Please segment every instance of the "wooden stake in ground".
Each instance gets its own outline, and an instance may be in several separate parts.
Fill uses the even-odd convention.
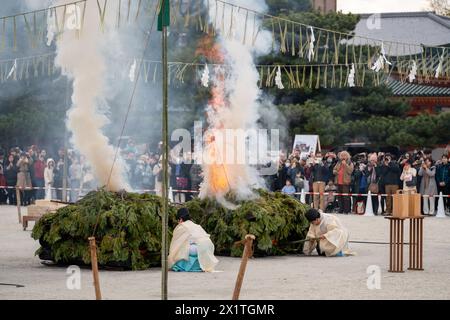
[[[93,275],[94,283],[95,290],[96,300],[100,300],[102,299],[101,294],[99,280],[98,265],[97,258],[97,254],[95,237],[89,237],[88,240],[89,240],[89,244],[91,257],[91,263]]]
[[[250,257],[252,250],[253,241],[255,240],[255,236],[250,234],[245,236],[245,245],[243,254],[239,271],[237,278],[232,300],[238,300],[242,284],[244,277],[249,256]]]
[[[18,214],[19,223],[22,223],[21,210],[21,196],[20,189],[18,188],[16,188],[16,198]]]

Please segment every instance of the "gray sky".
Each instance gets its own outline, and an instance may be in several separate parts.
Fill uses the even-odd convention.
[[[342,10],[343,12],[362,13],[394,12],[418,11],[422,11],[425,9],[429,10],[428,4],[428,0],[337,0],[337,4],[338,10]]]

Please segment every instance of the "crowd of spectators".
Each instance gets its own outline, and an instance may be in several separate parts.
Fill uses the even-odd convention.
[[[92,173],[84,158],[71,151],[67,152],[68,155],[66,160],[64,148],[61,148],[53,155],[48,154],[46,150],[34,145],[27,148],[14,147],[7,149],[0,149],[0,204],[17,205],[16,192],[16,187],[20,192],[20,197],[21,205],[25,206],[31,204],[40,199],[68,201],[77,201],[82,193],[81,189],[85,189],[90,190],[93,186],[94,178]],[[63,199],[63,186],[70,190],[67,193],[66,199]],[[64,173],[65,166],[67,170],[66,176]]]
[[[450,195],[450,175],[449,150],[448,147],[439,159],[432,159],[431,150],[416,150],[401,155],[398,159],[392,154],[380,152],[366,153],[361,153],[351,156],[346,150],[336,154],[332,152],[312,154],[302,157],[299,151],[295,151],[288,156],[282,155],[279,163],[278,174],[266,178],[271,190],[280,190],[285,193],[298,197],[302,190],[306,193],[305,201],[314,207],[327,212],[363,214],[367,203],[367,196],[358,196],[358,194],[372,194],[372,207],[375,214],[391,215],[393,206],[392,197],[399,189],[405,192],[417,192],[427,197],[422,197],[423,215],[435,215],[440,191],[444,195]],[[444,208],[448,212],[450,208],[450,198],[444,196]],[[381,207],[379,208],[378,194],[386,195],[381,197]],[[332,193],[353,195],[339,195],[335,197]],[[318,193],[311,196],[308,192]]]
[[[6,149],[0,147],[0,204],[16,205],[16,187],[20,192],[21,205],[29,205],[41,199],[75,202],[88,191],[97,187],[91,168],[84,158],[71,149],[67,150],[67,158],[64,148],[59,148],[55,155],[47,154],[46,150],[34,145],[27,148],[14,147]],[[151,192],[161,195],[162,185],[162,173],[161,142],[153,149],[147,146],[136,146],[131,138],[121,147],[120,152],[125,164],[125,171],[132,188],[139,192]],[[191,164],[190,152],[183,156],[174,155],[170,157],[170,165],[169,169],[170,185],[174,190],[198,190],[202,179],[200,166],[196,164]],[[181,202],[188,201],[196,192],[175,192],[175,201]],[[63,200],[64,187],[68,189],[66,196]],[[63,173],[66,167],[66,174]]]
[[[422,200],[423,213],[433,215],[437,205],[437,195],[441,192],[445,195],[450,195],[450,176],[449,149],[438,159],[432,159],[430,150],[417,150],[401,155],[398,159],[392,154],[380,152],[376,153],[361,153],[351,156],[348,151],[320,153],[304,155],[297,150],[288,155],[281,152],[276,175],[264,176],[268,190],[279,191],[300,198],[303,190],[305,195],[305,201],[312,206],[327,212],[344,213],[364,213],[367,202],[367,196],[357,196],[371,191],[373,211],[388,215],[392,213],[392,194],[400,190],[431,196]],[[75,202],[89,190],[97,187],[90,167],[84,158],[72,150],[68,150],[66,159],[64,148],[60,148],[53,156],[37,146],[32,146],[23,150],[18,147],[0,150],[0,204],[16,205],[16,186],[21,191],[21,205],[28,205],[39,199],[51,199]],[[125,163],[125,170],[132,188],[140,192],[152,192],[160,195],[162,188],[162,142],[153,148],[146,145],[137,146],[133,140],[129,139],[120,150]],[[186,202],[196,195],[202,181],[202,170],[199,164],[192,163],[192,153],[179,154],[172,149],[170,157],[169,174],[170,185],[174,191],[174,202]],[[450,198],[446,197],[444,201],[446,210],[450,210]],[[382,197],[380,211],[377,194],[387,194]],[[63,186],[70,189],[63,200]],[[344,195],[333,196],[333,193],[356,194],[352,196]],[[67,168],[66,175],[63,168]]]

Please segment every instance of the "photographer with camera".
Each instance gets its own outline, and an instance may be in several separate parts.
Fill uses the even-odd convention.
[[[17,187],[21,189],[21,205],[26,206],[30,204],[31,198],[31,192],[32,184],[31,179],[30,168],[33,163],[33,161],[29,153],[22,153],[17,163],[18,172],[17,175]]]
[[[351,159],[350,155],[347,151],[343,151],[338,154],[339,162],[334,166],[333,173],[335,177],[335,184],[337,185],[338,193],[350,193],[351,176],[354,169],[354,166],[350,159]],[[338,196],[339,208],[339,213],[345,213],[347,214],[351,212],[351,205],[350,196],[342,196]]]
[[[438,189],[438,193],[442,192],[443,195],[449,195],[450,193],[450,165],[448,161],[448,155],[444,154],[441,159],[441,163],[437,166],[436,171],[436,180]],[[445,196],[444,201],[444,207],[447,212],[450,208],[450,198]]]
[[[364,173],[367,179],[368,187],[368,191],[370,191],[372,195],[372,206],[374,214],[377,215],[378,213],[378,195],[380,192],[381,172],[381,168],[378,164],[378,157],[376,153],[373,153],[368,156],[369,161],[366,168]]]
[[[435,178],[436,172],[436,168],[433,164],[431,158],[426,158],[422,164],[419,170],[418,175],[422,177],[420,185],[420,193],[422,196],[427,195],[430,197],[423,197],[423,213],[426,215],[430,214],[431,215],[435,215],[435,202],[434,197],[437,193],[437,187]]]
[[[400,178],[400,168],[398,164],[394,161],[392,161],[392,156],[388,154],[384,157],[381,167],[381,180],[383,181],[385,193],[387,194],[386,201],[386,214],[391,216],[393,204],[392,195],[396,193],[399,188]]]
[[[8,157],[7,161],[5,163],[4,169],[4,173],[6,181],[7,187],[8,185],[7,193],[9,205],[16,205],[16,192],[15,188],[17,184],[17,171],[16,162],[17,162],[14,155],[12,154],[11,153]]]
[[[317,209],[325,210],[325,197],[324,193],[326,184],[329,179],[329,169],[322,157],[322,153],[317,153],[312,168],[311,174],[311,178],[313,182],[313,193],[320,193],[319,195],[315,194],[313,198],[314,208]]]
[[[412,161],[408,159],[405,163],[404,161],[403,170],[399,180],[403,181],[403,191],[406,192],[417,191],[416,187],[417,185],[417,171],[412,165]]]

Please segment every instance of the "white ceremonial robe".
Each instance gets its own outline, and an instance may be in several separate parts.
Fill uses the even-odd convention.
[[[197,245],[197,251],[199,263],[202,270],[206,272],[213,272],[218,262],[214,255],[214,245],[210,239],[210,235],[199,225],[189,220],[177,225],[177,226],[174,230],[169,251],[168,263],[170,269],[178,260],[189,260],[189,254],[190,244],[192,243]]]
[[[324,235],[325,239],[319,241],[320,250],[325,253],[326,256],[334,256],[341,252],[346,255],[354,254],[348,250],[348,245],[349,233],[343,226],[338,218],[330,214],[320,213],[320,219],[321,221],[319,225],[315,225],[311,223],[306,238],[319,238]],[[305,255],[311,255],[314,250],[317,246],[317,240],[305,241],[303,251]]]

